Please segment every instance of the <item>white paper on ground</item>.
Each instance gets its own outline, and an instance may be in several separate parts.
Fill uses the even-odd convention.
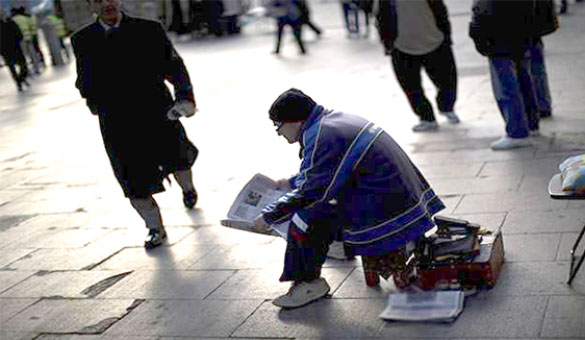
[[[407,293],[390,293],[388,303],[385,309],[379,317],[386,320],[405,321],[423,321],[450,322],[457,318],[463,309],[464,297],[464,293],[458,289],[454,291],[440,291]]]

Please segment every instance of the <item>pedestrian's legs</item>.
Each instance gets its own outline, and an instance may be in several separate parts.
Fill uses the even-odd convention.
[[[506,123],[506,133],[508,137],[515,138],[524,138],[529,135],[528,122],[518,74],[514,60],[507,58],[490,58],[490,69],[493,92],[501,113]]]
[[[534,80],[534,84],[538,105],[538,109],[540,117],[549,117],[552,113],[552,102],[544,57],[544,46],[541,42],[529,47],[531,52],[530,65],[530,70]]]
[[[344,18],[344,20],[348,33],[353,33],[353,31],[350,24],[349,19],[350,4],[346,2],[344,2],[342,3],[342,7]]]
[[[539,112],[538,107],[537,92],[535,84],[536,79],[531,73],[531,67],[532,63],[531,58],[531,48],[527,47],[525,58],[518,62],[517,68],[519,71],[520,87],[522,94],[528,125],[529,131],[539,131]]]
[[[28,57],[31,59],[33,66],[33,70],[35,74],[39,74],[40,73],[39,66],[40,62],[39,57],[36,53],[32,44],[30,41],[23,41],[22,45],[23,49]]]
[[[442,112],[452,112],[455,104],[457,92],[457,71],[453,54],[451,47],[446,44],[442,44],[438,49],[428,54],[423,57],[423,63],[426,71],[432,81],[438,90],[436,98],[438,109]]]
[[[192,171],[189,169],[185,170],[180,170],[173,173],[174,177],[181,187],[183,195],[183,203],[187,208],[192,209],[196,204],[198,199],[198,195],[193,183],[192,176]]]
[[[313,23],[309,20],[303,22],[312,29],[318,36],[321,35],[321,29],[318,27]]]
[[[158,205],[152,196],[144,198],[131,197],[130,202],[134,209],[135,209],[145,222],[147,228],[152,229],[160,229],[163,227],[161,214]]]
[[[302,54],[305,54],[306,52],[304,45],[302,41],[302,25],[300,24],[296,25],[291,25],[292,29],[293,29],[293,33],[297,42],[299,47]]]
[[[64,42],[64,40],[61,36],[59,39],[61,48],[62,48],[62,51],[63,49],[68,60],[70,60],[70,57],[69,52]]]
[[[281,41],[284,27],[284,24],[279,22],[277,24],[277,34],[276,47],[274,52],[278,54],[280,50]]]
[[[391,57],[393,68],[397,79],[400,85],[407,97],[412,108],[421,121],[430,121],[434,122],[435,118],[431,104],[425,95],[422,86],[421,72],[422,64],[421,57],[409,55],[396,50],[394,50]]]

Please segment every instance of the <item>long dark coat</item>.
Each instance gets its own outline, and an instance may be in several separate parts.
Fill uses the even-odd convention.
[[[194,100],[190,79],[182,60],[173,47],[160,24],[153,21],[131,17],[124,14],[120,26],[107,33],[99,22],[95,22],[81,29],[71,37],[77,63],[77,78],[76,85],[91,111],[98,112],[103,141],[116,177],[127,197],[146,197],[151,194],[164,191],[162,181],[169,173],[191,167],[197,155],[197,149],[188,139],[181,122],[167,120],[166,113],[175,102],[164,81],[168,80],[175,87],[175,100]]]

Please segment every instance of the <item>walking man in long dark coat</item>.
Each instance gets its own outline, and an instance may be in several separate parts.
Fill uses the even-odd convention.
[[[183,200],[186,207],[191,209],[196,204],[197,194],[193,185],[191,169],[198,152],[196,148],[189,140],[183,127],[178,118],[182,116],[192,116],[197,109],[189,76],[182,60],[168,39],[161,25],[157,22],[132,17],[120,11],[120,0],[88,0],[91,8],[98,17],[96,21],[76,32],[71,39],[77,62],[77,78],[76,85],[92,113],[98,116],[104,144],[116,177],[130,203],[144,220],[149,231],[145,243],[146,249],[160,245],[166,237],[159,208],[152,195],[164,191],[163,180],[172,173],[183,190]],[[169,81],[174,87],[174,100],[164,81]]]

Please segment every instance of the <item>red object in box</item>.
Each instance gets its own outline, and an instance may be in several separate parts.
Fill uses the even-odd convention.
[[[470,261],[466,262],[454,262],[450,263],[440,262],[431,262],[431,264],[424,266],[417,266],[418,277],[416,285],[421,288],[430,290],[435,289],[440,289],[464,287],[492,288],[495,285],[504,261],[504,251],[502,234],[499,230],[494,233],[489,235],[483,235],[480,247],[480,254]]]

